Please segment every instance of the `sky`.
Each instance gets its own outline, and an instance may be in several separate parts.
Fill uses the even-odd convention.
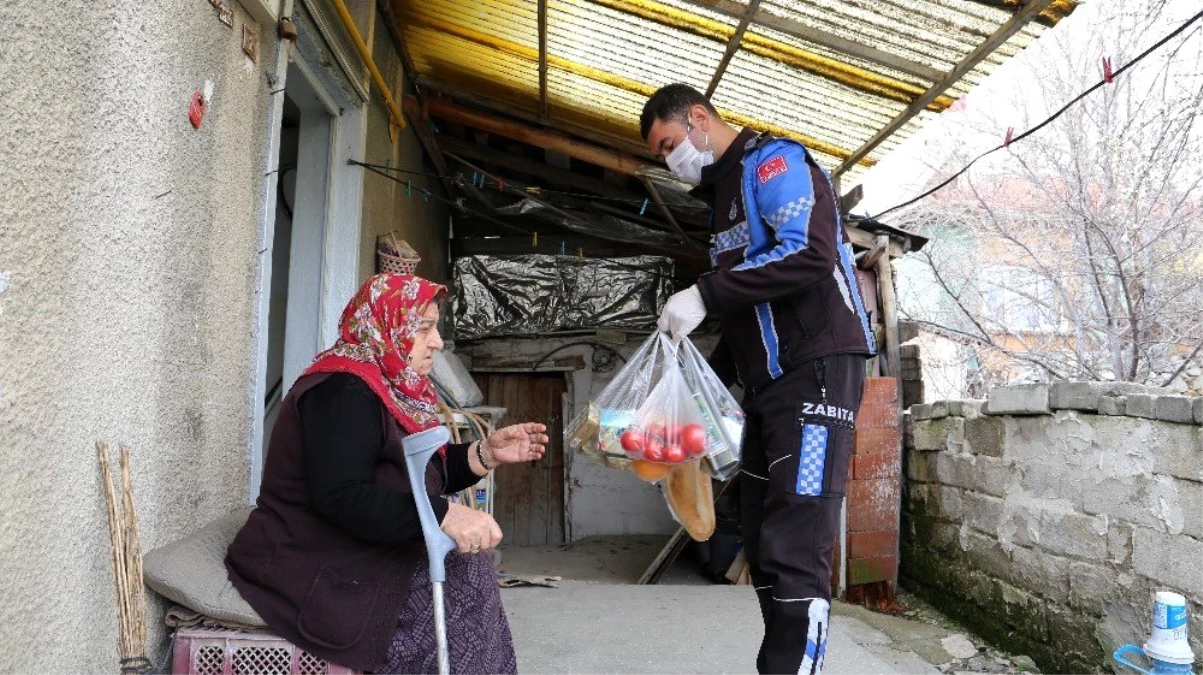
[[[1203,0],[1091,0],[1080,5],[1073,14],[1013,58],[1004,63],[954,108],[933,117],[918,132],[864,175],[865,196],[853,213],[874,215],[921,193],[937,174],[932,165],[951,162],[953,150],[974,155],[1002,143],[1008,127],[1014,127],[1017,135],[1102,78],[1102,57],[1111,56],[1114,70],[1127,62],[1107,52],[1122,43],[1130,55],[1138,54],[1203,9]],[[1162,69],[1171,69],[1171,86],[1196,89],[1203,85],[1203,19],[1184,34],[1122,75],[1134,79],[1138,86],[1147,86]],[[1015,158],[1001,151],[975,166],[975,173],[1005,173]],[[1058,70],[1073,89],[1054,93],[1052,102],[1044,95],[1041,78]],[[1155,20],[1147,18],[1145,6],[1164,2],[1164,8]],[[1038,135],[1011,147],[1020,153],[1023,143],[1040,142]],[[1175,45],[1183,45],[1172,60],[1167,58]]]

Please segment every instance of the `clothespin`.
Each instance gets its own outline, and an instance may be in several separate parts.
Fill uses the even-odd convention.
[[[538,235],[537,231],[532,233],[532,248],[536,248],[538,245]]]
[[[504,192],[505,188],[505,184],[503,179],[499,178],[497,178],[498,187],[498,191],[500,192]]]
[[[430,196],[430,192],[424,189],[422,190],[424,201],[428,201]]]
[[[478,173],[474,171],[472,175],[472,185],[474,188],[477,187],[478,183]]]
[[[1014,127],[1008,127],[1005,137],[1004,142],[1004,147],[1009,147],[1013,139],[1014,133]]]
[[[579,248],[578,249],[578,259],[583,262],[584,260],[583,251],[583,247]]]
[[[1109,57],[1103,57],[1102,62],[1104,80],[1107,84],[1111,84],[1113,81],[1113,74],[1111,58]]]
[[[642,217],[645,213],[649,203],[649,199],[645,198],[642,204],[639,214]]]
[[[566,244],[564,240],[561,240],[560,253],[561,257],[562,256],[566,254]]]
[[[409,197],[412,195],[412,180],[407,178],[406,183],[406,196]]]
[[[531,194],[537,195],[541,194],[541,188],[537,186],[528,186],[526,189],[527,192]]]
[[[385,167],[386,171],[391,171],[392,169],[392,159],[390,158],[386,160]]]

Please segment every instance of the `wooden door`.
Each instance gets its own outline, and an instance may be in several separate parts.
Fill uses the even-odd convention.
[[[474,378],[485,396],[485,405],[506,408],[502,426],[524,422],[540,422],[547,425],[550,443],[542,461],[510,465],[499,468],[495,477],[494,515],[504,534],[504,544],[526,546],[564,543],[565,539],[565,469],[563,447],[563,395],[567,386],[563,374],[475,373]]]

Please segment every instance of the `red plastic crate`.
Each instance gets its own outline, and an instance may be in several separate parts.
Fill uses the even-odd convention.
[[[172,673],[176,675],[358,675],[362,672],[327,662],[271,633],[252,633],[221,629],[184,628],[177,630],[173,654]]]

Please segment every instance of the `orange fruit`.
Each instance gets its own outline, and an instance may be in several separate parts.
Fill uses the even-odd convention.
[[[644,460],[634,460],[631,465],[631,469],[636,475],[645,480],[654,482],[662,479],[668,475],[674,467]]]

